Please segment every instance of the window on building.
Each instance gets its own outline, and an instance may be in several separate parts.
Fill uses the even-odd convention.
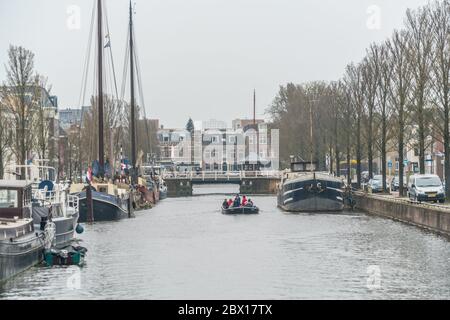
[[[260,134],[260,139],[259,137],[260,144],[266,144],[267,142],[267,138],[265,134]]]

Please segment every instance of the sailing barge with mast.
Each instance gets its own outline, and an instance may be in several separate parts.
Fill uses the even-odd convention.
[[[321,172],[317,171],[317,163],[307,162],[300,160],[294,158],[291,164],[291,170],[284,173],[277,197],[278,205],[281,209],[290,212],[307,212],[311,213],[322,212],[339,212],[344,209],[343,192],[343,183],[342,179],[333,176],[325,172]]]
[[[150,207],[158,201],[158,188],[153,184],[148,182],[143,178],[138,176],[137,162],[136,133],[136,124],[137,118],[136,111],[135,86],[136,57],[134,47],[133,22],[133,12],[131,2],[129,8],[129,34],[130,92],[130,119],[129,123],[131,143],[131,165],[129,177],[124,181],[109,181],[105,179],[104,137],[103,110],[103,50],[105,47],[103,43],[102,14],[102,0],[97,0],[97,53],[98,97],[97,101],[98,115],[98,132],[99,142],[97,175],[89,180],[89,187],[82,184],[75,184],[71,186],[71,192],[77,193],[80,201],[80,211],[79,222],[110,221],[133,216],[133,211]]]
[[[277,199],[278,207],[289,212],[306,212],[310,213],[325,212],[341,212],[344,208],[344,183],[341,178],[335,177],[327,172],[318,172],[318,163],[313,161],[313,148],[314,144],[313,137],[313,114],[311,102],[309,103],[310,123],[310,161],[308,162],[293,156],[291,158],[291,170],[284,173],[278,191]]]

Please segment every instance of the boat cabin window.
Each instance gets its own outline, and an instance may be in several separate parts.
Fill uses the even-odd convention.
[[[316,169],[316,163],[304,162],[297,162],[291,164],[291,168],[293,172],[298,172],[315,171]]]
[[[0,208],[16,208],[18,207],[19,195],[17,190],[0,190]]]
[[[26,207],[30,205],[32,200],[32,187],[28,187],[24,189],[18,189],[8,188],[0,190],[0,208],[21,208]]]

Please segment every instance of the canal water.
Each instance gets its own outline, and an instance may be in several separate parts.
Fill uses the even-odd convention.
[[[80,237],[89,251],[84,267],[47,268],[41,267],[33,268],[9,281],[0,288],[0,299],[398,299],[450,299],[450,243],[447,239],[401,223],[356,212],[340,214],[287,214],[277,209],[275,196],[254,196],[254,201],[261,209],[260,215],[244,216],[228,216],[220,214],[219,207],[224,198],[222,189],[216,187],[214,194],[207,195],[213,190],[204,187],[196,190],[196,196],[188,198],[166,199],[151,210],[137,213],[136,218],[117,222],[86,225],[84,234]]]

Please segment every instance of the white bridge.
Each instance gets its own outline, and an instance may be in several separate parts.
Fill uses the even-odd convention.
[[[263,179],[281,179],[282,172],[278,171],[197,171],[189,171],[185,172],[166,172],[162,174],[164,180],[187,180],[191,181],[195,183],[239,183],[243,180],[248,179],[262,178]]]
[[[282,175],[281,171],[197,171],[189,171],[187,172],[167,172],[162,175],[167,185],[169,197],[191,196],[193,191],[192,186],[196,184],[240,184],[240,193],[247,194],[275,194]]]

